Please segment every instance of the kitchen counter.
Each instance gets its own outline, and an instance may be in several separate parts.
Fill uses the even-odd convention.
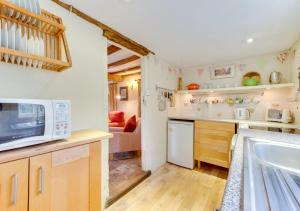
[[[112,138],[113,135],[109,133],[98,130],[88,129],[86,130],[81,130],[73,132],[69,138],[60,140],[32,146],[0,152],[0,163],[3,163],[11,161],[30,157],[50,152],[68,148],[99,141],[107,139]]]
[[[298,135],[283,133],[271,132],[267,131],[244,129],[240,129],[238,133],[237,142],[235,147],[231,164],[230,168],[227,182],[223,198],[221,209],[222,211],[243,210],[243,184],[242,186],[243,180],[243,143],[245,137],[251,137],[256,138],[267,139],[272,141],[288,143],[299,144],[300,146],[300,136]]]
[[[203,118],[195,116],[186,116],[182,115],[184,116],[169,116],[169,119],[191,120],[204,120],[209,121],[224,122],[233,123],[250,126],[265,127],[283,128],[288,129],[300,129],[300,125],[291,123],[289,124],[273,122],[263,121],[246,120],[228,119],[217,118],[213,119],[209,118]]]

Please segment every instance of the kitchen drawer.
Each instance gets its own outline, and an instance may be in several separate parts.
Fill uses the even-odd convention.
[[[195,142],[200,144],[201,147],[206,146],[204,147],[209,148],[216,151],[223,152],[228,152],[229,148],[230,150],[231,142],[232,138],[234,134],[233,132],[223,131],[206,129],[198,128],[197,131],[198,134],[196,140],[195,138]]]
[[[213,150],[202,148],[199,149],[199,153],[200,159],[198,160],[205,162],[220,166],[227,168],[229,168],[230,162],[230,154],[226,153],[221,153]]]
[[[200,143],[196,143],[195,141],[194,146],[194,160],[202,161],[205,162],[210,163],[215,165],[220,166],[227,168],[229,167],[230,159],[230,154],[226,153],[219,152],[214,150],[202,148],[200,147]]]
[[[228,123],[222,122],[208,121],[199,120],[195,121],[195,127],[198,128],[210,129],[215,130],[219,130],[233,132],[234,134],[235,130],[235,123]]]

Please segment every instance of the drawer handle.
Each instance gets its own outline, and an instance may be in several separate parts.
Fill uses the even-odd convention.
[[[40,180],[40,188],[39,193],[43,194],[44,192],[44,176],[45,172],[43,167],[41,167],[39,168]]]
[[[18,184],[18,175],[15,174],[13,177],[13,197],[12,202],[15,207],[17,203]]]

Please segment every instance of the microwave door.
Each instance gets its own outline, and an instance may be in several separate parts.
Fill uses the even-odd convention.
[[[272,121],[281,121],[282,119],[282,110],[274,109],[269,109],[268,112],[268,119]]]
[[[16,140],[28,138],[33,137],[44,136],[45,128],[45,109],[43,105],[36,104],[8,103],[0,103],[0,142],[10,142]]]
[[[47,141],[49,138],[53,127],[51,118],[52,114],[51,103],[46,101],[43,101],[36,103],[29,102],[27,103],[4,102],[0,103],[0,144],[2,148],[10,148],[19,147],[25,145],[30,142],[35,141]]]

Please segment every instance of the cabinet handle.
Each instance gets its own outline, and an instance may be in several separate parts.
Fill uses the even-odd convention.
[[[17,199],[18,185],[18,175],[14,174],[13,179],[13,198],[12,202],[15,207],[17,203]]]
[[[40,180],[40,189],[39,191],[42,195],[44,192],[44,168],[42,167],[39,168]]]

